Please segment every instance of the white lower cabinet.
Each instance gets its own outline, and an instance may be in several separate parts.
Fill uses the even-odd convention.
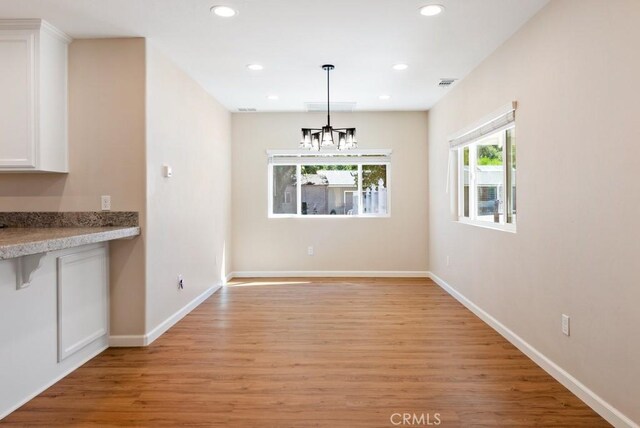
[[[31,276],[30,285],[16,290],[16,283],[19,270],[17,259],[0,260],[0,419],[57,381],[71,372],[108,347],[109,317],[108,243],[99,243],[47,253]]]
[[[62,361],[95,340],[106,335],[108,331],[108,256],[105,246],[97,248],[92,248],[58,257],[57,262],[58,342],[58,360]]]

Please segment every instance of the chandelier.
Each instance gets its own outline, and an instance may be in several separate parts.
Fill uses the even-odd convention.
[[[327,72],[327,124],[321,128],[301,128],[302,136],[300,144],[300,148],[318,151],[322,148],[336,148],[339,150],[357,149],[356,128],[332,128],[330,118],[330,71],[334,69],[334,65],[326,64],[321,67]]]

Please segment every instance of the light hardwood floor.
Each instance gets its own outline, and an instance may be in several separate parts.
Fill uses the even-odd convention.
[[[472,426],[589,427],[610,426],[550,376],[431,281],[426,279],[289,279],[237,279],[228,287],[220,290],[148,348],[109,349],[6,418],[3,422],[16,425],[79,426],[93,425],[275,427],[393,427],[390,418],[395,413],[415,413],[436,422],[436,412],[443,427]]]

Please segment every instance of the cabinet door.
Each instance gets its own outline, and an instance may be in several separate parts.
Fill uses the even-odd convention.
[[[89,249],[57,258],[58,326],[58,360],[62,361],[67,357],[108,333],[108,258],[106,246]]]
[[[18,31],[2,31],[0,35],[0,168],[28,168],[36,166],[35,127],[35,65],[36,61],[35,44],[36,32]]]

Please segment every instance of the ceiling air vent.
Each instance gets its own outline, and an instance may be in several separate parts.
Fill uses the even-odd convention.
[[[438,84],[439,87],[448,87],[452,85],[457,79],[453,78],[441,78]]]
[[[330,108],[332,112],[352,112],[355,110],[356,104],[355,102],[330,102]],[[327,112],[327,102],[306,102],[305,107],[307,112]]]
[[[258,110],[255,108],[238,108],[238,111],[241,112],[255,112]]]

